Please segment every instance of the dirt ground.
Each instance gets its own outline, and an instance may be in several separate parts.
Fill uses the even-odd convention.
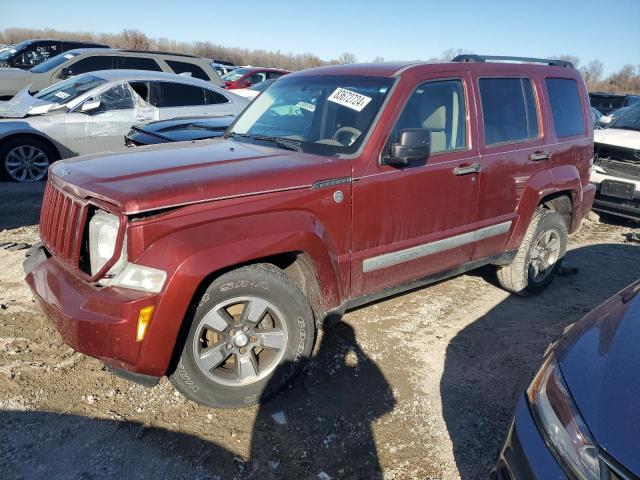
[[[572,322],[639,276],[640,245],[625,242],[622,233],[637,230],[635,225],[608,219],[584,222],[579,232],[571,237],[566,263],[579,269],[577,274],[558,277],[550,288],[540,296],[524,299],[511,296],[497,287],[490,267],[352,311],[319,339],[314,359],[290,388],[264,406],[239,410],[215,410],[192,403],[179,395],[165,379],[151,390],[107,373],[100,362],[76,353],[66,346],[37,308],[22,278],[23,251],[0,250],[0,471],[3,478],[92,479],[96,478],[283,479],[485,479],[505,438],[516,401],[532,377],[548,344]],[[41,186],[0,183],[0,244],[6,241],[36,243]]]

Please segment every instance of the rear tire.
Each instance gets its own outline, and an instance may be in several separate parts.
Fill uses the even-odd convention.
[[[34,182],[46,179],[49,165],[58,159],[59,155],[48,143],[38,138],[26,136],[16,137],[0,142],[0,178],[4,180],[8,180],[21,183]]]
[[[193,319],[184,340],[176,369],[169,377],[175,388],[188,398],[208,406],[223,408],[237,408],[266,401],[287,386],[311,354],[315,338],[315,322],[311,307],[307,299],[289,277],[281,270],[270,264],[256,264],[228,272],[212,282],[200,299]]]
[[[535,214],[529,226],[516,256],[510,265],[498,267],[497,274],[498,281],[501,287],[510,292],[523,296],[540,293],[549,285],[556,275],[561,265],[566,252],[568,232],[564,218],[561,214],[541,208]]]

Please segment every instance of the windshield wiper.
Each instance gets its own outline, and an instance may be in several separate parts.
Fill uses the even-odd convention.
[[[251,138],[255,140],[271,142],[279,147],[284,149],[298,152],[301,151],[301,147],[300,142],[282,137],[263,135],[252,135]]]

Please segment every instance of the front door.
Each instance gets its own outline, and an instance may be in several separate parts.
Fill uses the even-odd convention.
[[[127,82],[115,85],[92,98],[101,102],[97,109],[84,113],[78,108],[73,112],[66,114],[65,126],[68,142],[68,148],[76,155],[122,150],[125,148],[124,137],[134,123],[146,123],[157,118],[157,110],[142,100]]]
[[[411,94],[387,140],[381,156],[387,155],[392,144],[398,141],[401,131],[408,128],[423,128],[431,132],[431,155],[426,159],[404,167],[378,165],[372,174],[354,180],[353,195],[352,296],[358,296],[453,269],[470,260],[476,233],[474,228],[479,194],[477,171],[478,153],[469,123],[471,99],[469,84],[466,73],[458,78],[426,78]]]

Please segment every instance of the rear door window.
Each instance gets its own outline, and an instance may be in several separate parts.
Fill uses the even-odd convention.
[[[151,58],[141,57],[118,57],[118,68],[121,69],[147,70],[150,71],[163,71],[155,60]]]
[[[83,73],[95,71],[113,69],[114,67],[114,57],[110,56],[101,56],[93,56],[82,58],[74,63],[71,64],[67,67],[70,68],[73,75],[77,75]]]
[[[484,126],[484,135],[485,145],[491,145],[518,142],[538,138],[539,134],[538,125],[538,114],[536,106],[536,101],[531,81],[526,78],[481,78],[479,84]]]
[[[554,129],[558,138],[581,134],[585,132],[585,125],[582,105],[576,81],[572,79],[546,78],[545,82],[547,89],[553,115]]]
[[[172,60],[165,60],[169,66],[176,74],[187,73],[191,73],[192,77],[201,79],[205,80],[209,80],[209,78],[205,71],[200,67],[196,65],[191,63]]]
[[[154,106],[162,108],[188,106],[200,106],[205,105],[205,94],[203,88],[186,84],[170,82],[155,82],[155,94],[152,102]]]
[[[57,55],[62,52],[62,47],[61,42],[55,41],[37,41],[20,52],[16,56],[14,60],[14,66],[21,68],[30,68],[39,64],[48,59]]]
[[[283,74],[284,73],[276,72],[267,72],[267,78],[270,79],[275,79],[280,78]]]

